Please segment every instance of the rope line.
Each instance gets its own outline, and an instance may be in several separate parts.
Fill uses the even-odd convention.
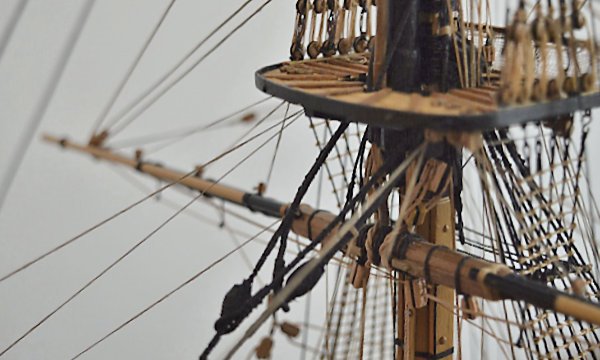
[[[163,149],[171,144],[203,131],[211,129],[255,107],[273,98],[271,95],[262,99],[217,119],[205,125],[188,127],[184,129],[179,129],[131,138],[118,141],[109,142],[111,148],[118,149],[135,146],[139,146],[163,141],[172,140],[172,142],[166,145],[162,145],[160,149]]]
[[[197,60],[188,68],[176,77],[161,90],[160,90],[136,111],[131,116],[127,117],[117,118],[120,123],[117,128],[116,124],[111,124],[110,128],[116,127],[111,132],[113,135],[120,132],[124,129],[140,116],[164,95],[176,85],[222,45],[233,35],[244,26],[267,6],[273,0],[267,0],[257,9],[226,35],[215,45]],[[240,9],[226,20],[227,22],[244,7],[253,0],[248,0]],[[156,88],[151,88],[149,93],[141,99],[142,100],[149,96]],[[214,31],[206,38],[209,39],[217,31]],[[128,110],[125,114],[129,113]]]
[[[11,16],[9,21],[4,30],[0,39],[0,63],[5,51],[9,44],[13,34],[21,18],[25,8],[29,0],[22,0],[17,3],[16,7]]]
[[[233,254],[242,249],[248,244],[255,240],[264,233],[271,229],[280,220],[277,220],[267,227],[266,227],[255,235],[241,243],[232,250],[228,252],[194,275],[176,287],[148,306],[143,309],[108,333],[90,345],[70,359],[75,360],[91,350],[128,325],[132,323],[149,311],[188,285],[192,283],[205,273],[210,270]]]
[[[227,176],[277,136],[277,134],[275,134],[251,152],[226,172],[205,190],[201,192],[181,208],[171,215],[157,227],[153,229],[150,233],[125,252],[77,291],[33,326],[1,352],[0,356],[2,356],[34,331],[45,322],[83,292],[94,283],[132,253],[138,248],[190,206],[199,199],[203,197],[213,187],[218,184],[221,180]],[[289,123],[292,124],[294,120]]]
[[[47,110],[54,96],[56,90],[62,78],[68,63],[75,48],[95,2],[95,0],[87,0],[82,7],[75,24],[69,35],[65,46],[61,51],[58,61],[46,86],[39,102],[27,123],[25,130],[19,139],[15,154],[6,171],[0,186],[0,211],[1,211],[12,185],[21,165],[35,133],[45,116]]]
[[[356,213],[345,223],[327,248],[323,249],[320,257],[316,258],[318,261],[307,263],[295,278],[291,279],[284,289],[272,299],[268,307],[246,332],[241,340],[237,342],[225,358],[230,359],[236,351],[260,326],[269,316],[282,306],[284,300],[299,286],[303,279],[317,267],[327,263],[334,254],[352,238],[354,228],[368,219],[377,208],[385,199],[409,164],[419,152],[423,151],[424,147],[422,146],[405,158],[402,164],[398,165],[390,177],[386,186],[381,186],[369,199],[365,205],[362,213]],[[373,188],[390,169],[397,160],[395,153],[386,161],[360,190],[353,200],[342,210],[308,247],[303,250],[295,259],[286,266],[285,270],[280,273],[279,277],[282,277],[296,267],[302,259],[320,243],[344,219],[347,214],[357,203],[365,198],[369,190]],[[272,289],[272,283],[259,291],[253,298],[249,306],[251,312]],[[201,359],[207,358],[210,348],[201,355]]]
[[[180,183],[187,178],[197,173],[197,169],[194,169],[173,182],[168,183],[144,197],[121,210],[82,232],[70,239],[29,261],[23,265],[0,278],[0,283],[15,275],[54,253],[62,249],[88,234],[137,206],[143,203],[149,199],[161,193],[172,186]],[[279,126],[280,122],[279,122],[264,130],[238,145],[233,148],[227,150],[216,156],[204,164],[205,167],[223,158],[227,155],[241,148],[264,134],[274,128]],[[299,116],[301,111],[293,114],[292,116]]]
[[[272,158],[270,164],[266,181],[267,186],[269,185],[274,167],[277,155],[279,151],[281,141],[285,122],[282,122],[282,127],[279,133]],[[285,113],[284,118],[287,117],[288,112],[289,112],[290,105],[288,102]]]
[[[176,0],[171,0],[163,12],[158,22],[154,26],[151,33],[138,53],[136,57],[117,87],[97,118],[93,127],[92,136],[96,134],[112,109],[116,101],[129,81],[146,52],[171,10]]]

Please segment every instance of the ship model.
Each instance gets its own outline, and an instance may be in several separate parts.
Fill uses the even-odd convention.
[[[171,187],[187,188],[196,202],[201,198],[223,201],[278,220],[260,257],[252,259],[252,269],[222,295],[223,300],[211,326],[215,334],[199,351],[200,358],[241,358],[239,351],[248,341],[255,345],[249,356],[267,360],[281,341],[299,342],[309,325],[286,317],[318,285],[329,267],[337,270],[317,344],[300,343],[298,351],[320,359],[479,359],[465,328],[496,344],[496,358],[535,359],[596,359],[600,357],[600,303],[598,284],[598,248],[595,236],[595,201],[586,195],[586,151],[593,109],[600,104],[593,1],[570,0],[518,1],[506,13],[504,26],[491,25],[491,2],[469,0],[300,0],[289,4],[295,15],[288,60],[259,69],[255,75],[256,88],[288,105],[283,120],[270,128],[283,130],[304,113],[319,145],[319,154],[291,199],[273,199],[264,183],[242,190],[205,174],[214,160],[184,172],[150,160],[141,147],[131,156],[110,148],[112,129],[99,127],[85,143],[46,134],[44,139],[63,148],[88,154],[97,159],[126,167],[167,184],[149,196]],[[320,207],[304,200],[322,172],[332,185],[337,209]],[[198,277],[200,273],[73,356],[84,358],[97,346]],[[76,297],[77,293],[0,352],[0,358]],[[142,241],[83,287],[83,291],[146,240]],[[477,220],[465,218],[464,211],[476,206]],[[5,280],[36,263],[36,259],[1,279]],[[256,277],[267,268],[268,280],[261,284]],[[225,346],[222,338],[237,337]],[[264,328],[270,329],[265,336],[256,336]],[[302,110],[290,111],[290,104]]]

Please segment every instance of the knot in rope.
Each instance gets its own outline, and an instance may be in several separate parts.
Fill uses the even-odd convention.
[[[368,256],[366,248],[366,242],[369,231],[374,227],[374,224],[367,224],[361,228],[357,237],[355,241],[356,246],[361,250],[358,258],[357,259],[357,263],[364,266],[368,259]]]
[[[252,298],[251,289],[252,282],[247,278],[242,284],[237,284],[232,287],[225,296],[222,305],[220,318],[216,321],[214,326],[217,333],[221,335],[229,333],[236,329],[242,319],[243,321],[246,306],[243,306]]]

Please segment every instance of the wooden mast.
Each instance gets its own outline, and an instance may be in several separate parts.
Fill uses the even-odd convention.
[[[374,79],[385,78],[385,84],[395,91],[406,92],[418,91],[422,80],[419,67],[421,50],[418,41],[419,12],[420,0],[394,1],[378,1],[378,28],[374,61]],[[441,359],[453,356],[453,340],[454,322],[453,314],[445,309],[440,309],[434,301],[416,305],[413,299],[419,285],[437,297],[451,304],[454,303],[455,292],[452,288],[433,285],[429,291],[422,279],[401,281],[406,285],[399,287],[397,294],[397,326],[395,360],[405,360],[419,358],[427,358],[441,354],[446,354]],[[455,220],[453,205],[449,197],[442,199],[430,212],[416,231],[437,246],[442,246],[454,250],[455,246],[454,228]],[[390,57],[389,64],[384,63]],[[380,74],[385,71],[385,76]]]
[[[377,34],[375,38],[375,46],[373,59],[374,63],[373,68],[373,86],[381,76],[382,82],[381,86],[385,88],[386,84],[384,73],[386,71],[385,66],[385,60],[387,52],[389,11],[389,2],[394,0],[377,0]],[[381,89],[373,89],[377,91]]]
[[[412,92],[417,91],[420,84],[421,76],[419,69],[419,61],[420,51],[417,43],[418,31],[419,5],[421,0],[414,0],[394,1],[392,0],[388,2],[388,18],[387,45],[386,58],[390,56],[389,66],[387,70],[387,84],[391,89],[401,92]]]
[[[427,358],[436,356],[440,359],[453,358],[454,314],[448,309],[441,306],[435,301],[427,301],[425,306],[415,309],[414,346],[414,358]],[[427,215],[423,223],[417,227],[417,232],[426,239],[433,244],[455,250],[455,211],[450,197],[443,197]],[[455,297],[454,289],[433,284],[427,284],[431,294],[445,303],[453,304]]]

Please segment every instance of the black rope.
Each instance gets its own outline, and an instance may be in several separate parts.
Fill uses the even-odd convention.
[[[354,188],[356,184],[357,172],[359,172],[359,169],[362,170],[362,164],[366,147],[366,144],[368,140],[368,133],[369,132],[365,131],[362,136],[357,155],[354,165],[351,180],[349,184],[346,196],[346,200],[345,205],[353,198]],[[362,172],[359,178],[359,183],[361,187],[363,180],[362,177]]]
[[[275,261],[273,273],[275,279],[285,266],[284,258],[288,235],[292,224],[293,218],[299,209],[300,203],[321,168],[326,161],[330,153],[335,146],[337,142],[347,129],[349,123],[341,123],[338,128],[321,151],[317,159],[306,176],[298,190],[294,199],[287,211],[280,227],[280,247]],[[283,278],[275,283],[274,292],[279,291],[282,285]],[[257,274],[256,267],[252,274]]]
[[[253,296],[244,302],[240,302],[238,308],[239,310],[235,313],[220,317],[215,324],[215,329],[217,333],[214,338],[219,338],[223,335],[232,331],[239,326],[244,319],[257,307],[272,290],[277,282],[282,283],[283,277],[293,269],[344,220],[346,216],[354,206],[365,199],[368,193],[380,180],[384,176],[389,173],[402,157],[398,154],[395,154],[387,159],[381,167],[360,190],[359,192],[342,210],[317,237],[288,264],[282,271],[278,273],[271,283],[266,285],[262,288]],[[325,264],[354,237],[352,234],[347,234],[329,251],[316,260],[320,262],[318,263],[317,270]],[[377,209],[387,197],[393,186],[368,208],[364,209],[355,226],[361,227],[364,223]],[[212,349],[207,346],[200,358],[205,359],[210,353]],[[294,300],[289,298],[288,302]]]
[[[220,335],[218,333],[213,336],[213,337],[203,352],[199,357],[199,360],[206,360],[211,351],[215,348],[218,343],[220,339]]]
[[[589,134],[589,127],[584,124],[582,131],[580,149],[577,160],[577,166],[576,173],[574,177],[573,192],[575,198],[575,202],[574,207],[581,206],[583,209],[583,204],[580,204],[580,198],[578,195],[580,192],[580,177],[583,167],[583,160],[585,156],[587,138]],[[567,238],[572,238],[575,230],[575,226],[573,226]],[[572,225],[575,225],[576,217],[574,216],[572,220]],[[567,182],[563,182],[563,184]]]
[[[497,176],[491,172],[489,173],[496,187],[500,190],[501,186],[500,179],[506,188],[514,190],[506,192],[515,211],[528,211],[516,198],[517,195],[523,195],[523,192],[512,186],[511,180],[506,177],[515,172],[508,157],[510,156],[513,162],[523,177],[528,177],[530,174],[524,166],[524,161],[519,154],[513,141],[507,142],[509,139],[507,130],[499,130],[497,133],[491,132],[485,135],[487,142],[491,140],[499,144],[494,146],[488,145],[490,156],[494,161],[496,166],[500,169]],[[507,206],[501,205],[502,214],[505,220],[510,234],[509,239],[511,239],[515,248],[519,249],[518,242],[521,237],[518,235]],[[533,316],[528,308],[525,313],[530,321],[539,315],[539,309],[535,311],[538,314]],[[551,336],[550,340],[553,346],[557,347],[557,340]],[[543,337],[543,344],[548,352],[547,337]],[[536,229],[537,236],[540,236],[542,231],[545,237],[546,232],[541,229]],[[525,199],[525,205],[532,207],[532,203],[530,199]],[[523,265],[529,268],[533,265],[529,259],[527,263]],[[546,326],[551,326],[548,318],[545,318],[544,322]],[[543,331],[543,323],[539,323],[539,331]],[[537,342],[533,342],[538,352],[540,349]],[[556,321],[560,321],[555,312],[553,316]],[[501,260],[505,262],[504,254],[501,252]],[[559,331],[563,337],[564,336],[562,327]],[[534,329],[532,329],[533,336],[537,336]],[[506,147],[505,151],[502,145],[502,143]],[[530,221],[532,216],[527,216]],[[563,286],[567,286],[563,280]],[[525,238],[525,243],[527,243],[527,238]]]
[[[289,207],[280,225],[269,242],[265,250],[259,259],[249,278],[253,280],[256,276],[264,264],[267,258],[273,249],[276,243],[278,238],[287,237],[293,218],[295,217],[301,201],[322,165],[324,164],[335,143],[346,129],[348,125],[347,123],[341,123],[340,126],[321,151],[319,155],[300,186],[292,203]]]
[[[392,325],[394,337],[393,347],[393,353],[396,354],[398,350],[395,348],[398,347],[402,348],[404,345],[403,339],[396,338],[397,334],[397,300],[398,292],[397,294],[398,288],[397,290],[398,272],[393,270],[393,275],[392,280],[393,278],[392,293],[393,291],[392,300]]]
[[[380,248],[384,241],[386,236],[394,229],[390,226],[384,225],[376,228],[376,233],[374,237],[373,236],[372,246],[371,250],[373,255],[373,265],[378,266],[380,265],[381,261]]]
[[[463,213],[463,203],[462,199],[463,185],[463,172],[464,166],[461,162],[462,155],[462,151],[457,151],[454,157],[454,168],[453,175],[454,173],[453,181],[454,179],[453,197],[456,216],[456,220],[455,227],[458,234],[458,239],[462,246],[465,244],[464,226]]]
[[[418,235],[406,232],[403,232],[398,235],[394,245],[394,249],[392,253],[397,259],[402,260],[406,258],[406,253],[410,245],[414,242],[419,241],[423,241]]]
[[[249,277],[240,284],[233,287],[225,296],[220,317],[215,324],[216,333],[215,337],[219,337],[234,330],[241,322],[260,302],[271,290],[277,290],[281,288],[284,274],[285,264],[283,258],[287,236],[291,228],[292,222],[297,213],[301,201],[322,165],[326,160],[334,146],[348,126],[348,123],[341,123],[339,127],[319,154],[316,160],[302,182],[293,201],[287,210],[280,225],[271,238]],[[275,263],[273,274],[273,281],[269,287],[265,287],[252,298],[251,293],[251,287],[254,279],[275,247],[278,240],[280,240],[280,248]],[[208,355],[212,349],[208,347],[203,353],[204,357]],[[229,306],[230,302],[237,306]],[[256,299],[261,299],[257,303]]]
[[[366,238],[368,234],[368,232],[374,225],[375,224],[364,225],[363,227],[359,232],[359,234],[356,239],[356,246],[360,248],[360,254],[358,258],[357,259],[357,263],[360,265],[364,265],[368,259],[367,253],[366,250]]]
[[[452,347],[442,352],[436,354],[432,354],[427,352],[415,352],[415,357],[423,358],[427,360],[438,360],[443,359],[454,354],[454,347]]]

